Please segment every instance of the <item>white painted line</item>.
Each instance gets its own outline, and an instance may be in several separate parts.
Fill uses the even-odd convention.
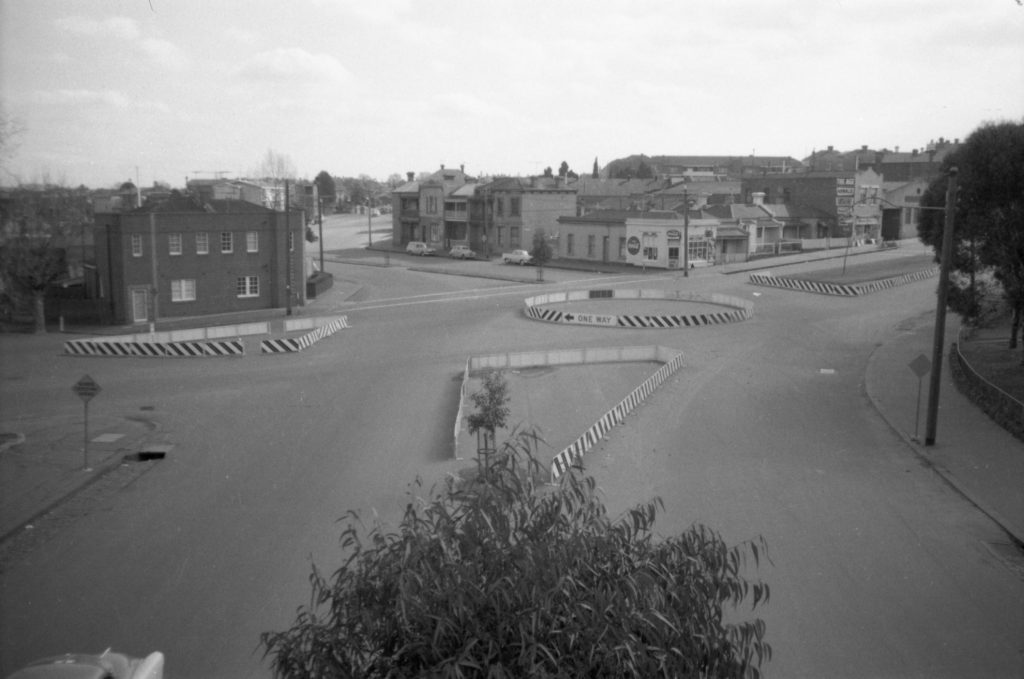
[[[97,443],[110,443],[115,442],[124,437],[124,434],[112,433],[106,433],[108,434],[103,434],[92,439],[92,442]]]
[[[836,373],[836,369],[826,368],[822,368],[819,370],[820,374],[824,374],[831,375]]]

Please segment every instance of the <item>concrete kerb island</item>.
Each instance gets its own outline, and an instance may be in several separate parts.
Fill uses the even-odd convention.
[[[847,284],[808,280],[795,277],[781,276],[774,276],[771,271],[763,271],[750,274],[749,279],[750,284],[835,296],[858,296],[872,293],[932,277],[938,274],[938,267],[930,268],[878,280]]]
[[[471,374],[486,371],[540,367],[621,362],[658,362],[664,364],[639,385],[625,398],[605,413],[571,444],[554,456],[551,467],[552,480],[556,480],[574,464],[613,428],[623,422],[628,415],[682,366],[684,356],[678,350],[658,345],[597,348],[588,348],[497,354],[469,357],[464,371],[460,402],[455,427],[457,457],[457,440],[464,421],[464,403]]]
[[[64,354],[83,356],[170,358],[238,357],[245,355],[244,337],[271,334],[271,322],[256,322],[243,324],[96,338],[68,340],[64,344]],[[269,338],[261,341],[261,353],[266,354],[298,352],[348,326],[347,316],[290,319],[283,322],[283,332],[290,333],[309,330],[301,335],[293,337]]]
[[[560,292],[524,299],[526,316],[531,319],[545,322],[609,327],[662,329],[685,327],[693,327],[731,323],[749,319],[753,312],[753,304],[743,299],[719,294],[701,295],[671,290],[639,289],[602,289]],[[695,302],[727,307],[729,311],[689,314],[663,314],[651,315],[583,313],[544,308],[549,305],[570,302],[587,302],[602,299],[628,299],[661,300],[668,302]]]

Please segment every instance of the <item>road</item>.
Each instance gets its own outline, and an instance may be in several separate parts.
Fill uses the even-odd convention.
[[[86,371],[104,385],[102,408],[128,417],[143,412],[174,447],[168,459],[6,569],[0,583],[0,675],[28,659],[66,650],[165,651],[169,678],[270,676],[257,644],[260,632],[284,629],[307,599],[311,561],[328,574],[339,562],[336,521],[348,508],[394,521],[404,506],[410,482],[419,475],[429,485],[447,473],[459,375],[468,354],[522,349],[660,343],[684,349],[688,365],[634,419],[587,459],[614,512],[657,493],[667,501],[659,529],[666,533],[699,520],[721,531],[730,542],[764,534],[774,562],[761,573],[774,589],[764,614],[775,655],[767,676],[1009,676],[1020,667],[1019,615],[1005,604],[1020,598],[1020,581],[983,552],[996,527],[915,461],[866,400],[861,382],[872,348],[933,305],[933,283],[926,281],[861,299],[843,300],[746,286],[743,279],[710,271],[642,279],[651,287],[678,286],[754,299],[755,318],[739,325],[664,332],[542,325],[523,319],[520,305],[538,286],[390,268],[329,264],[328,271],[362,284],[360,295],[332,310],[346,312],[353,327],[301,354],[219,361],[126,361],[86,358],[51,360],[11,398],[12,416],[53,411],[53,396]],[[567,286],[582,275],[549,271],[547,290]],[[628,285],[624,276],[602,284]]]

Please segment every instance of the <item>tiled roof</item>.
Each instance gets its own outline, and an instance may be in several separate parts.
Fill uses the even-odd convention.
[[[594,210],[582,216],[565,216],[557,218],[560,223],[623,223],[628,219],[682,219],[677,213],[665,210],[638,211],[622,210]]]

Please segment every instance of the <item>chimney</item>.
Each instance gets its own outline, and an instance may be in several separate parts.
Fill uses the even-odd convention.
[[[861,150],[862,151],[867,151],[868,147],[867,145],[862,145]]]
[[[464,173],[464,164],[460,164],[460,172]]]
[[[445,165],[443,164],[442,165],[441,163],[440,168],[442,171],[445,169]]]
[[[410,171],[408,172],[407,173],[407,181],[410,182],[414,181],[415,173],[411,171]]]
[[[758,206],[763,206],[764,204],[765,192],[754,192],[751,194],[753,205]]]
[[[827,147],[827,151],[830,152],[832,152],[834,147],[832,146],[834,145],[830,145]]]

